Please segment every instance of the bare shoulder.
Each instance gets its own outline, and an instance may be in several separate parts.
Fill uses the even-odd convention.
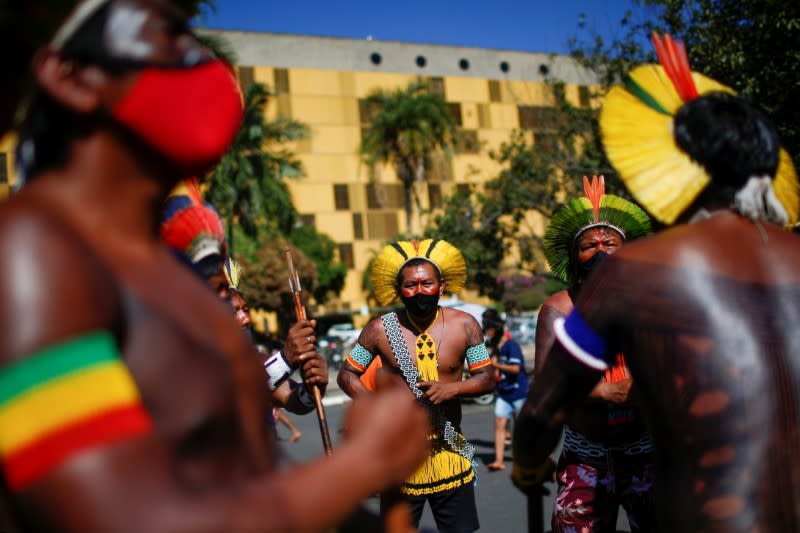
[[[561,290],[550,296],[544,303],[542,307],[543,312],[549,309],[554,310],[563,315],[567,315],[572,311],[574,304],[567,290]]]
[[[442,315],[445,320],[452,323],[456,323],[462,325],[466,328],[470,328],[474,327],[481,330],[481,326],[477,320],[472,315],[461,310],[446,307],[442,307],[441,310]]]
[[[376,318],[367,323],[367,325],[362,329],[357,342],[372,353],[376,353],[377,348],[385,337],[385,334],[381,318]]]
[[[0,295],[0,358],[0,362],[9,362],[56,342],[84,332],[100,329],[112,329],[117,322],[119,305],[116,286],[111,275],[86,244],[49,214],[26,203],[9,201],[0,210]]]

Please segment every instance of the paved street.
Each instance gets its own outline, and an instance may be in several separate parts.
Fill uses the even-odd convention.
[[[526,503],[524,496],[513,487],[509,478],[510,470],[510,449],[506,450],[507,470],[500,472],[489,472],[485,467],[493,458],[493,405],[483,406],[466,403],[464,407],[463,428],[466,435],[477,448],[477,457],[479,465],[476,494],[481,531],[491,533],[514,533],[527,531]],[[322,455],[323,450],[316,416],[312,413],[303,417],[289,415],[304,435],[298,443],[290,444],[284,440],[281,444],[289,456],[296,461],[305,462]],[[343,401],[343,394],[335,387],[335,377],[332,373],[332,387],[326,396],[326,410],[332,439],[335,448],[339,437],[338,431],[347,403]],[[553,496],[548,496],[544,501],[545,531],[549,531],[549,519],[553,504]],[[427,506],[420,525],[435,530],[435,524]],[[622,532],[629,530],[622,510],[618,527]],[[288,430],[282,426],[277,429],[283,439],[288,438]],[[370,500],[365,505],[377,511],[377,500]],[[551,494],[554,487],[550,483]]]

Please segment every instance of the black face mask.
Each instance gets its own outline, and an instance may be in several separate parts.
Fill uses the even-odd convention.
[[[602,250],[597,252],[589,259],[580,263],[579,266],[582,279],[586,279],[592,271],[593,272],[602,261],[610,255]]]
[[[421,317],[426,317],[431,315],[436,311],[440,297],[439,294],[428,295],[419,293],[412,297],[401,297],[402,302],[409,313],[414,316]]]

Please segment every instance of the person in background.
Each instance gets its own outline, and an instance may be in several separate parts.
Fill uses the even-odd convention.
[[[508,335],[505,326],[505,322],[497,311],[493,309],[487,309],[482,315],[482,321],[483,331],[488,340],[488,347],[492,362],[497,372],[498,379],[495,388],[496,397],[495,404],[495,460],[486,466],[489,470],[496,471],[505,469],[505,449],[508,426],[508,421],[514,418],[523,404],[528,392],[528,378],[525,368],[524,356],[520,345]]]
[[[671,226],[656,235],[624,246],[601,264],[583,284],[572,311],[554,322],[556,342],[537,374],[514,434],[514,483],[526,490],[538,486],[546,472],[544,461],[557,442],[563,417],[589,394],[606,371],[617,366],[617,354],[622,352],[655,446],[656,518],[661,531],[701,532],[792,531],[800,524],[800,498],[795,490],[800,474],[796,451],[800,445],[797,414],[800,383],[800,343],[796,317],[800,317],[800,239],[785,229],[797,221],[800,204],[798,178],[769,118],[753,104],[716,81],[689,70],[685,49],[668,37],[653,36],[661,65],[639,65],[607,95],[599,118],[604,147],[616,171],[637,201],[664,225]]]

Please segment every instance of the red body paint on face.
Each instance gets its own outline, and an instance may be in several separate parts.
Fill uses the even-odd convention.
[[[414,265],[403,270],[402,279],[400,287],[400,293],[402,297],[410,298],[418,294],[433,295],[442,293],[443,289],[443,284],[439,282],[436,276],[435,267],[429,263]]]
[[[622,238],[617,231],[610,228],[602,227],[596,227],[586,231],[579,237],[577,246],[578,252],[577,258],[580,263],[589,260],[599,251],[603,251],[610,255],[616,252],[623,242]]]

